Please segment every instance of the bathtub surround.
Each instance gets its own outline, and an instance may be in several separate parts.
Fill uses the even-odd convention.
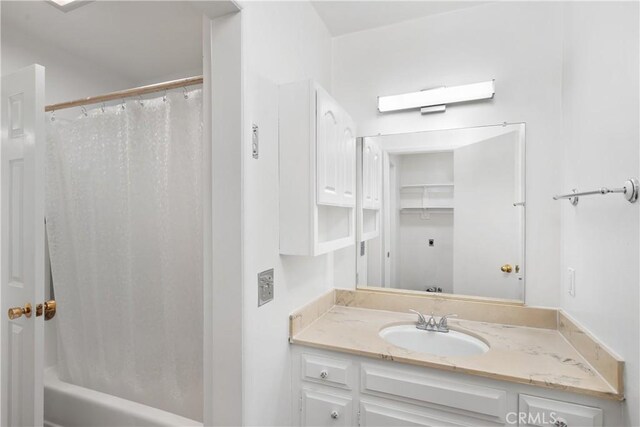
[[[433,368],[524,384],[528,384],[620,401],[625,397],[621,378],[624,362],[574,322],[569,326],[566,315],[556,310],[500,305],[490,307],[487,303],[466,301],[457,306],[451,305],[451,300],[443,301],[434,296],[410,297],[360,291],[335,290],[335,294],[327,293],[290,315],[290,343]],[[456,313],[460,318],[448,320],[452,329],[475,336],[489,345],[489,352],[476,356],[445,357],[419,353],[393,346],[379,336],[380,329],[395,324],[416,324],[416,315],[408,312],[407,306],[427,314],[433,312],[437,315]],[[580,339],[565,339],[568,334],[580,335]],[[330,306],[332,299],[336,305]],[[593,348],[599,353],[596,357]],[[557,319],[562,326],[558,328]]]
[[[203,413],[202,290],[202,145],[202,89],[174,91],[152,99],[127,100],[125,104],[93,109],[69,122],[60,119],[48,121],[46,199],[47,230],[55,295],[59,309],[56,318],[58,337],[58,368],[61,379],[72,384],[116,396],[200,421]],[[184,324],[189,325],[189,334],[184,332]]]

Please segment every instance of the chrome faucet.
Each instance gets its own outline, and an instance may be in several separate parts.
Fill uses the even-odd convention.
[[[447,319],[453,317],[457,317],[457,314],[451,314],[443,315],[437,322],[432,312],[428,320],[427,320],[423,314],[413,309],[408,310],[418,315],[418,321],[416,324],[416,328],[422,330],[447,333],[449,330]]]

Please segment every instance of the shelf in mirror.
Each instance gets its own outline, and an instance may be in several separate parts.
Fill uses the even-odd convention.
[[[402,185],[400,186],[401,190],[415,189],[434,188],[442,187],[445,188],[450,187],[454,187],[454,183],[427,183],[423,184],[410,184]]]

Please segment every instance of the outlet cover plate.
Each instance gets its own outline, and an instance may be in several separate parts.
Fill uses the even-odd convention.
[[[270,269],[262,272],[258,273],[258,308],[274,299],[274,269]]]
[[[573,297],[575,297],[576,288],[575,277],[575,269],[573,268],[568,268],[568,278],[567,276],[568,282],[568,287],[567,285],[569,295]]]

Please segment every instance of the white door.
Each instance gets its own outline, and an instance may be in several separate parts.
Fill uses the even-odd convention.
[[[0,313],[1,334],[0,338],[1,356],[1,424],[7,426],[41,426],[43,422],[43,376],[44,316],[36,316],[36,306],[44,302],[44,242],[45,238],[44,225],[44,66],[32,65],[13,74],[2,77],[1,110],[2,131],[1,162],[1,277],[0,299],[2,309]],[[10,321],[8,314],[9,308],[14,308],[14,315],[23,314]]]
[[[513,204],[521,201],[522,181],[518,164],[521,157],[519,135],[515,131],[510,133],[459,148],[454,151],[454,293],[500,298],[521,299],[523,287],[522,276],[522,207]],[[511,265],[511,272],[501,272],[501,267],[507,264]]]
[[[398,232],[395,219],[396,213],[396,205],[395,201],[396,195],[396,168],[388,153],[383,153],[383,197],[384,203],[383,207],[384,219],[383,227],[384,243],[384,249],[383,253],[385,269],[384,267],[385,276],[384,287],[396,287],[399,285],[393,282],[394,276],[393,272],[396,254],[393,242]]]
[[[341,177],[338,157],[338,153],[340,142],[339,116],[340,114],[338,105],[323,89],[317,88],[316,108],[317,120],[316,148],[317,203],[328,205],[340,205],[342,200],[340,193],[339,185]]]

